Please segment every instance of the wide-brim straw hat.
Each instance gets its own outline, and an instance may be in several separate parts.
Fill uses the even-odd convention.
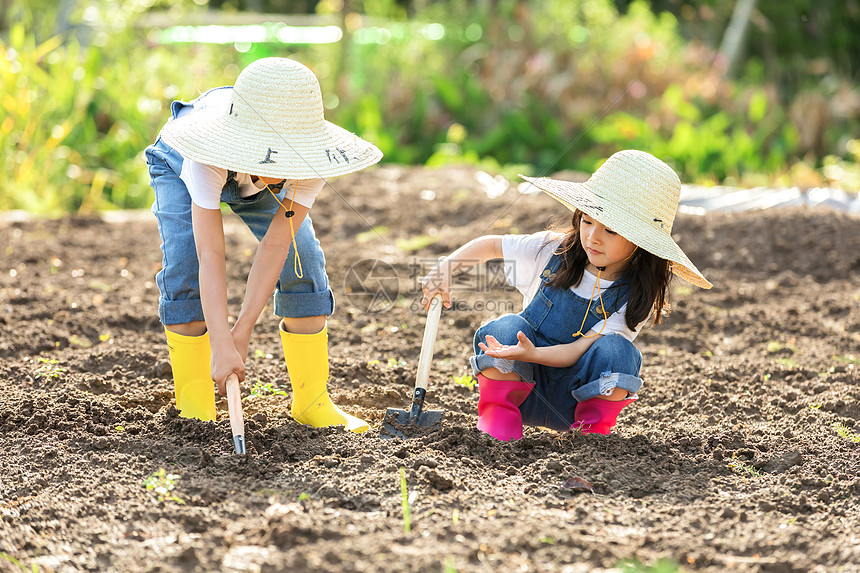
[[[578,209],[644,250],[671,262],[671,269],[673,273],[694,285],[707,289],[712,286],[672,238],[671,232],[679,202],[681,183],[676,173],[666,164],[648,153],[634,150],[627,150],[612,154],[584,184],[545,178],[535,178],[520,176],[572,210]]]
[[[186,158],[217,167],[264,177],[295,179],[313,179],[337,176],[361,170],[378,162],[383,155],[377,147],[348,131],[325,120],[319,83],[313,72],[301,63],[285,58],[261,58],[247,66],[238,76],[229,99],[168,121],[161,133],[162,139]]]

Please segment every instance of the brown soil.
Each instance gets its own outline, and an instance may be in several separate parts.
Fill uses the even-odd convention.
[[[290,391],[273,315],[264,312],[252,341],[244,403],[249,455],[234,456],[224,400],[216,424],[177,418],[153,278],[161,260],[154,218],[137,214],[120,224],[89,218],[0,223],[0,542],[0,570],[201,571],[595,571],[632,559],[644,570],[663,559],[666,571],[860,571],[860,350],[860,235],[856,216],[806,209],[678,218],[674,235],[716,287],[706,292],[679,282],[673,287],[674,312],[665,324],[642,333],[644,391],[609,438],[528,428],[519,443],[500,443],[475,429],[477,390],[454,382],[465,373],[473,332],[482,321],[508,310],[519,311],[519,293],[499,286],[494,266],[464,279],[455,293],[459,306],[442,317],[426,407],[445,411],[442,427],[404,440],[379,438],[385,409],[408,406],[425,320],[415,308],[418,278],[432,261],[479,234],[538,231],[559,208],[549,197],[518,196],[513,190],[488,200],[470,170],[385,167],[340,179],[312,211],[339,305],[331,319],[331,393],[338,404],[373,424],[366,435],[300,426],[289,417]],[[237,311],[254,244],[249,232],[232,220],[228,226],[231,307]],[[361,294],[352,265],[377,258],[394,268],[361,266],[365,286],[399,284],[400,296],[392,308]],[[161,469],[174,476],[172,498],[163,500],[143,483]],[[408,533],[402,508],[401,467],[413,502]],[[250,390],[257,381],[287,394]]]

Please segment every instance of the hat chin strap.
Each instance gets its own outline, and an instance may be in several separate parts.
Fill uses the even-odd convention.
[[[283,207],[285,211],[285,217],[289,220],[292,239],[292,245],[295,253],[294,262],[294,271],[298,279],[299,278],[303,278],[303,272],[299,254],[296,242],[296,235],[294,227],[293,218],[295,214],[293,208],[295,196],[297,192],[298,180],[297,178],[294,188],[292,196],[290,200],[290,207],[288,208],[283,204],[267,183],[266,188],[281,207]]]
[[[602,300],[602,293],[599,288],[599,284],[601,273],[605,271],[607,267],[605,266],[596,266],[598,273],[596,277],[595,283],[590,296],[589,303],[578,331],[573,334],[572,337],[581,336],[584,338],[588,338],[600,336],[605,328],[608,317],[605,310],[605,306]],[[604,319],[600,331],[592,335],[585,335],[582,331],[593,301],[595,291],[597,291],[601,309]],[[638,246],[634,244],[634,250],[624,259],[620,262],[626,261],[632,257],[634,253],[638,250]]]

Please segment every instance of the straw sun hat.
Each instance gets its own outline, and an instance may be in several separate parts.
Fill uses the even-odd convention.
[[[218,103],[169,121],[161,131],[162,139],[188,159],[217,167],[265,177],[297,179],[311,179],[337,176],[360,170],[378,162],[383,154],[374,145],[324,119],[321,91],[316,76],[305,66],[291,59],[271,57],[257,60],[246,67],[239,75],[229,97]]]
[[[543,178],[522,177],[572,210],[578,209],[641,248],[661,258],[671,261],[672,272],[694,285],[707,289],[712,286],[670,236],[679,200],[681,183],[677,175],[669,166],[650,154],[634,150],[625,150],[614,154],[583,184]]]

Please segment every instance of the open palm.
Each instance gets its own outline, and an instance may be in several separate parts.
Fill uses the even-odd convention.
[[[517,334],[518,341],[516,345],[506,345],[501,343],[491,335],[485,336],[486,344],[479,341],[478,346],[484,353],[495,358],[500,358],[524,361],[530,361],[534,357],[535,349],[534,345],[521,330]]]

